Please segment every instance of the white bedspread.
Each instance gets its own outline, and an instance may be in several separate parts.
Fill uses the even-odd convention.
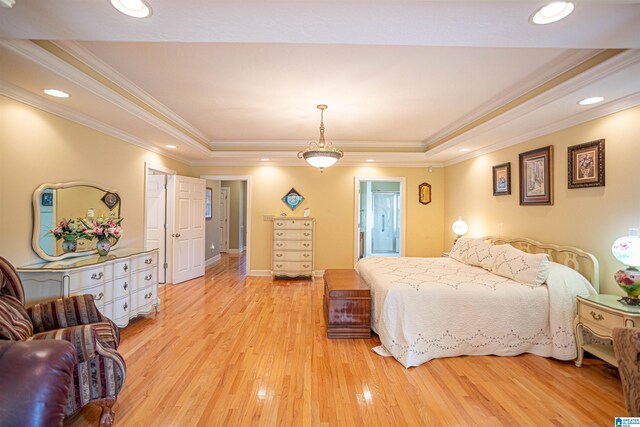
[[[576,295],[588,295],[596,292],[587,281],[567,280],[566,272],[561,269],[550,275],[546,285],[535,287],[525,285],[491,273],[479,267],[470,266],[450,258],[421,258],[369,257],[358,262],[356,269],[372,290],[372,327],[379,335],[383,346],[405,367],[417,366],[434,358],[468,355],[492,355],[511,356],[526,352],[567,361],[576,357],[573,323]]]

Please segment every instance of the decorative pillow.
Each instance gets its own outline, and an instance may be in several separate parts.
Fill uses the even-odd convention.
[[[506,244],[501,245],[490,245],[479,253],[480,257],[480,266],[486,270],[491,271],[495,263],[495,261],[498,255],[506,250],[507,248],[513,246]]]
[[[491,272],[511,279],[521,283],[533,286],[540,286],[545,282],[549,274],[549,259],[547,254],[530,254],[519,250],[509,245],[500,245],[506,247],[500,250],[495,259]]]
[[[18,299],[8,295],[2,295],[0,298],[0,339],[12,340],[14,341],[25,340],[32,336],[33,332],[32,324],[25,309]]]
[[[481,239],[469,238],[459,238],[450,252],[448,257],[455,259],[460,262],[467,263],[468,254],[470,241],[479,240],[481,241]]]

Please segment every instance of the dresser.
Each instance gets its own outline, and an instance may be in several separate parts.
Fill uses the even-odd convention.
[[[615,366],[618,366],[613,347],[605,340],[613,340],[612,330],[616,327],[640,327],[640,306],[631,306],[619,302],[620,296],[615,295],[598,294],[585,297],[577,296],[577,315],[575,319],[575,332],[578,356],[575,363],[578,367],[582,366],[584,350]],[[606,343],[583,343],[582,328],[588,330],[598,337],[604,339]]]
[[[97,255],[28,265],[16,269],[25,287],[26,306],[56,298],[93,293],[95,303],[100,312],[112,320],[119,327],[127,326],[130,319],[141,314],[150,313],[153,307],[159,312],[158,285],[158,253],[157,249],[147,251],[142,249],[116,249],[101,257]]]
[[[315,223],[314,218],[292,217],[286,218],[273,218],[272,277],[312,277],[314,274],[314,245]]]

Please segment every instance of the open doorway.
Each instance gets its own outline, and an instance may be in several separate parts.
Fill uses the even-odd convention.
[[[206,221],[206,250],[205,257],[207,266],[226,256],[244,256],[245,274],[249,275],[250,269],[251,196],[251,176],[216,176],[206,175],[200,177],[206,180],[206,186],[212,190],[212,218]]]
[[[355,188],[356,192],[355,205],[356,228],[355,237],[355,261],[368,256],[404,256],[405,229],[404,178],[378,177],[356,177]]]

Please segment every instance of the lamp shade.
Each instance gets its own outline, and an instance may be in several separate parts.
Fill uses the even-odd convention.
[[[312,166],[318,168],[327,168],[335,164],[340,157],[338,153],[326,151],[311,151],[303,154],[304,159]]]
[[[628,236],[621,237],[615,241],[612,247],[612,252],[615,258],[626,265],[632,267],[640,267],[640,239],[637,228],[631,228]]]
[[[453,223],[452,228],[452,230],[456,235],[461,236],[467,233],[468,229],[468,225],[463,221],[461,216],[459,216],[457,220]]]

